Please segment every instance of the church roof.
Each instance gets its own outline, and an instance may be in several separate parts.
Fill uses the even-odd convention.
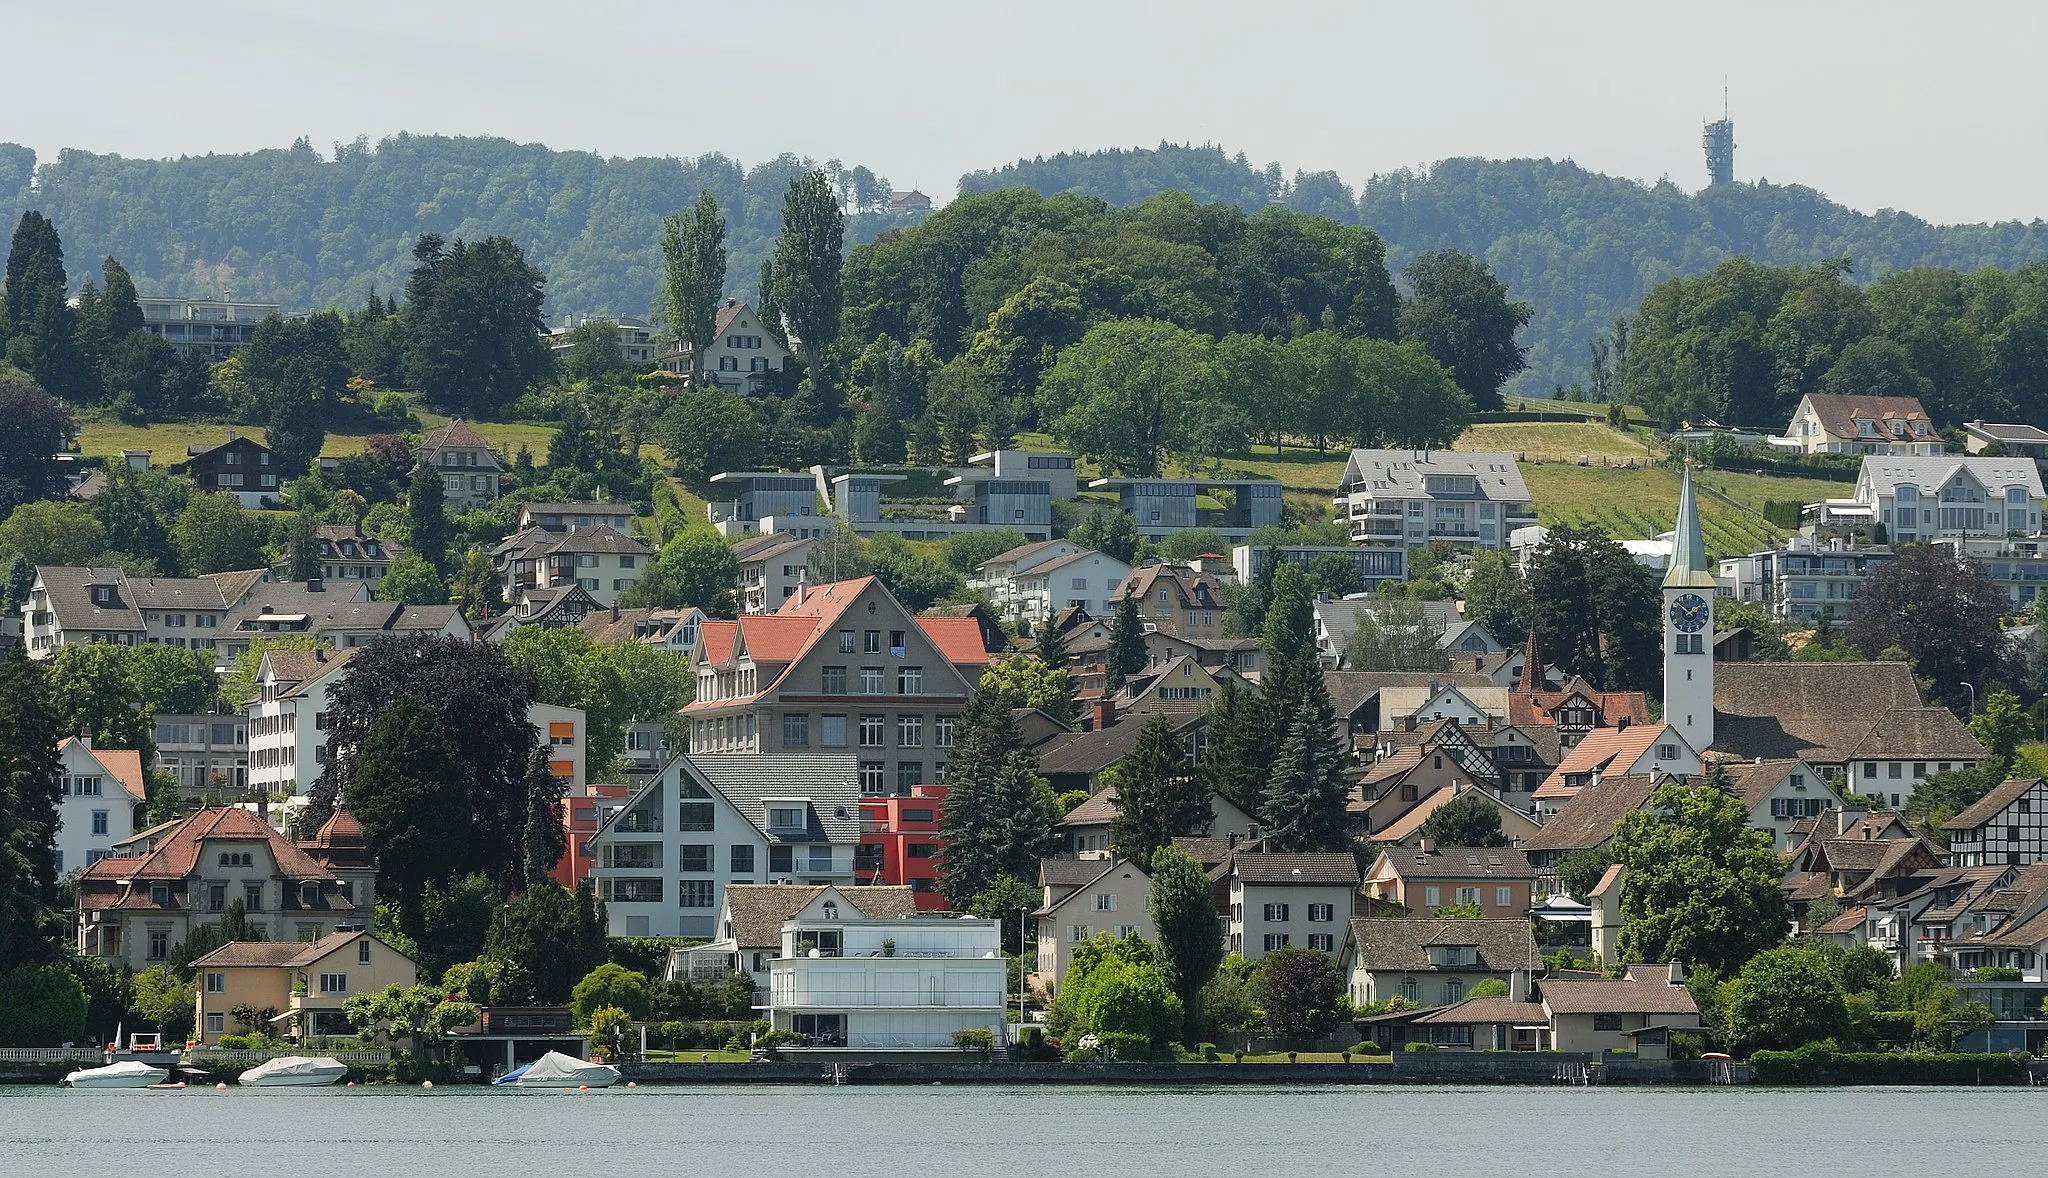
[[[1705,555],[1691,469],[1688,464],[1684,472],[1674,535],[1672,561],[1663,581],[1665,587],[1696,587],[1711,590],[1716,587],[1715,577]]]

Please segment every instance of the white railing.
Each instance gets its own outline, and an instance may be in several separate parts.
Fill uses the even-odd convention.
[[[258,1063],[284,1055],[304,1053],[300,1049],[292,1048],[247,1050],[207,1047],[195,1049],[191,1054],[194,1063]],[[390,1052],[386,1049],[317,1049],[316,1053],[345,1064],[370,1067],[383,1067],[390,1061]]]
[[[99,1063],[103,1061],[103,1053],[99,1048],[83,1047],[61,1047],[57,1048],[0,1048],[0,1063],[61,1063],[76,1062]]]

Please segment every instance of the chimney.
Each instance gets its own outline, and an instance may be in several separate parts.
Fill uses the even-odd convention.
[[[325,663],[326,650],[323,648],[315,647],[313,653],[316,663]]]
[[[615,600],[610,609],[610,619],[615,624],[619,619],[619,609]]]
[[[799,575],[792,597],[793,602],[800,606],[804,604],[807,596],[807,581]]]
[[[77,739],[80,745],[89,752],[93,749],[92,741],[93,737],[92,730],[88,727],[81,727],[77,734]]]
[[[238,440],[238,435],[236,431],[232,429],[227,431],[227,440],[230,442]]]
[[[1616,726],[1617,731],[1625,730],[1629,727],[1631,720],[1631,716],[1623,715],[1618,718]]]
[[[1675,959],[1669,963],[1667,976],[1669,986],[1679,988],[1685,986],[1685,968],[1683,964]]]
[[[324,581],[322,577],[318,576],[309,576],[305,583],[307,591],[313,593],[319,593],[324,591]]]
[[[1436,844],[1434,839],[1428,836],[1423,836],[1418,841],[1418,849],[1422,854],[1427,855],[1435,852]]]
[[[1091,706],[1091,724],[1094,731],[1104,731],[1116,722],[1116,711],[1114,701],[1106,696],[1093,700]]]
[[[1521,1002],[1528,1000],[1531,986],[1529,971],[1521,968],[1512,969],[1509,984],[1509,998],[1514,1001]]]
[[[1403,718],[1403,731],[1410,732],[1414,732],[1416,725],[1416,719],[1412,714]]]

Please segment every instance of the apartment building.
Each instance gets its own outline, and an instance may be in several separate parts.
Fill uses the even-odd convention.
[[[1355,860],[1349,853],[1325,854],[1248,853],[1231,855],[1221,874],[1229,901],[1226,932],[1228,950],[1252,961],[1284,948],[1306,948],[1335,956],[1359,894],[1360,874]]]
[[[737,541],[731,546],[739,566],[738,586],[741,613],[776,613],[808,577],[808,559],[817,539],[776,532],[747,537]]]
[[[653,365],[660,349],[653,326],[644,320],[628,316],[607,316],[588,314],[564,314],[559,325],[548,332],[547,340],[550,351],[559,361],[576,346],[572,335],[579,328],[595,324],[608,324],[614,329],[620,358],[630,366]]]
[[[944,911],[951,907],[938,888],[939,868],[947,844],[942,834],[947,787],[940,785],[915,786],[908,796],[864,797],[860,803],[860,839],[855,859],[856,881],[864,885],[902,885],[911,888],[918,911]]]
[[[1821,533],[1863,532],[1895,545],[1949,539],[2036,536],[2042,531],[2043,485],[2037,463],[2028,458],[1870,456],[1863,460],[1852,499],[1829,499],[1808,509]]]
[[[265,575],[262,569],[204,575],[196,578],[133,577],[116,567],[38,566],[35,580],[21,610],[24,640],[31,658],[52,660],[63,646],[90,643],[126,645],[159,644],[185,649],[215,649],[217,630],[233,610],[244,604]]]
[[[247,718],[240,714],[159,714],[155,715],[154,740],[157,751],[156,769],[169,773],[188,797],[212,789],[237,795],[248,790],[249,743]]]
[[[1161,563],[1139,567],[1122,580],[1108,599],[1106,617],[1112,615],[1124,599],[1133,598],[1147,632],[1157,631],[1184,638],[1221,638],[1225,606],[1214,576],[1187,566]]]
[[[1494,452],[1380,450],[1352,450],[1333,501],[1338,520],[1348,522],[1353,542],[1360,545],[1420,547],[1439,542],[1484,549],[1503,549],[1516,528],[1537,525],[1536,511],[1513,454]]]
[[[197,352],[209,361],[223,361],[251,339],[257,326],[270,316],[282,314],[280,304],[240,302],[224,299],[190,299],[167,297],[142,297],[138,299],[143,318],[143,329],[163,340],[178,352]]]
[[[805,755],[675,755],[657,776],[606,815],[589,841],[593,862],[589,873],[606,905],[612,935],[712,937],[727,885],[785,881],[812,884],[852,884],[859,831],[857,761],[851,753],[812,753]]]
[[[635,513],[632,505],[618,502],[528,502],[521,506],[516,525],[518,532],[536,528],[555,533],[564,533],[605,525],[621,533],[630,533]]]
[[[355,650],[300,650],[270,649],[263,653],[256,676],[257,696],[246,707],[248,789],[275,795],[308,795],[325,765],[327,717],[332,694]]]
[[[804,587],[774,614],[743,616],[734,621],[705,620],[692,662],[698,685],[696,700],[684,707],[692,750],[715,753],[808,754],[819,750],[856,755],[862,795],[907,794],[917,785],[943,782],[957,717],[989,659],[975,618],[912,617],[875,577]]]
[[[1280,481],[1272,479],[1220,480],[1216,479],[1104,478],[1090,481],[1090,490],[1115,490],[1119,507],[1133,516],[1141,537],[1158,543],[1175,530],[1207,527],[1221,533],[1226,544],[1244,544],[1254,530],[1282,523],[1283,491]],[[1201,509],[1199,499],[1205,494],[1226,506],[1213,510]]]

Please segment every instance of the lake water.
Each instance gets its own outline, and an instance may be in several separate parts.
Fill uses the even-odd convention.
[[[1442,1088],[1129,1089],[1093,1087],[719,1087],[568,1092],[375,1089],[81,1092],[0,1087],[0,1174],[236,1176],[487,1178],[610,1174],[887,1176],[1116,1174],[1188,1176],[1225,1173],[1568,1174],[1574,1178],[1742,1175],[1746,1178],[2031,1173],[2048,1153],[2048,1089],[1658,1090],[1654,1089]]]

